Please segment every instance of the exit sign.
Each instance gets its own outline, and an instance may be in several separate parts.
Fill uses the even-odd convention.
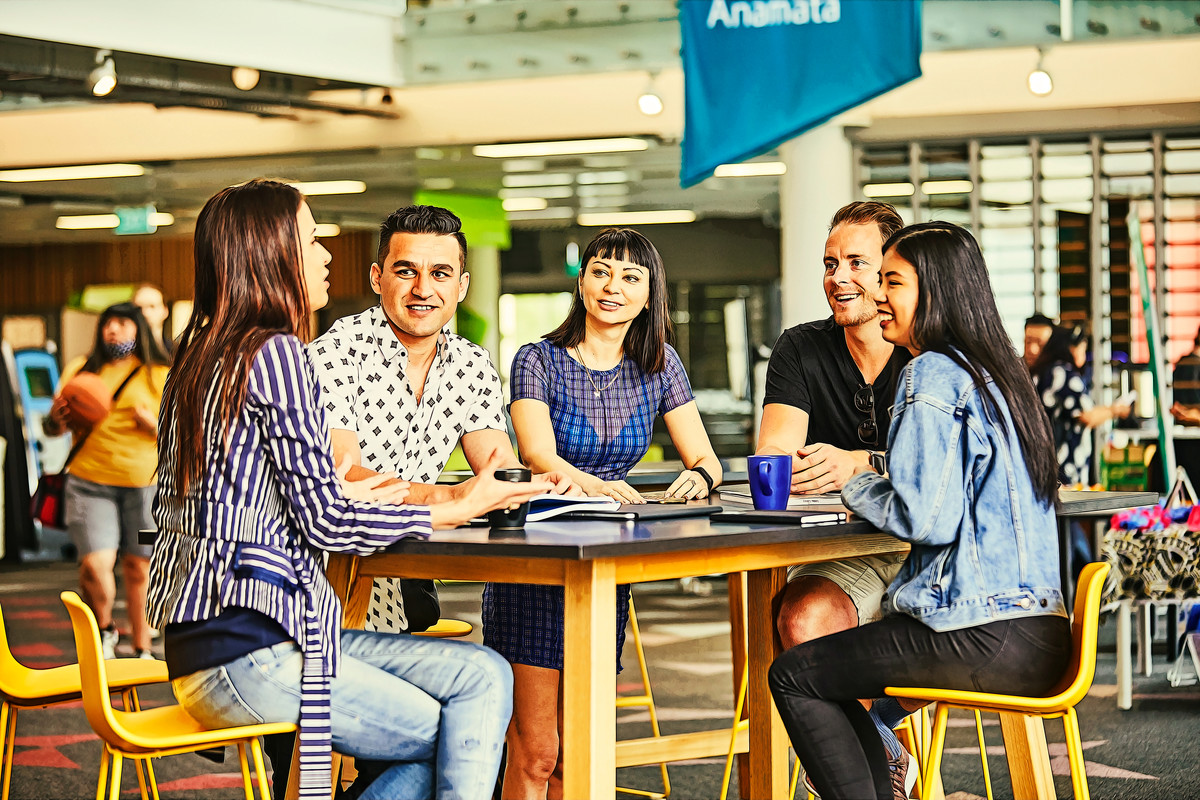
[[[144,234],[151,234],[156,232],[157,228],[155,221],[156,208],[152,203],[143,206],[127,207],[118,207],[114,209],[118,219],[118,224],[114,232],[119,235]]]

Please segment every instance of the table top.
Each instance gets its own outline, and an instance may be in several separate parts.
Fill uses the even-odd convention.
[[[681,461],[648,462],[634,466],[626,478],[627,483],[636,488],[658,486],[666,488],[685,467]],[[743,482],[748,481],[747,462],[744,458],[721,458],[724,484]],[[473,472],[469,470],[444,471],[438,478],[439,483],[458,483],[473,477]]]
[[[713,522],[703,516],[642,522],[553,519],[537,523],[528,523],[523,531],[493,531],[485,527],[470,527],[435,531],[429,540],[405,539],[387,548],[388,553],[427,554],[458,556],[480,555],[582,560],[694,550],[765,545],[866,534],[885,536],[864,520],[853,518],[844,523],[803,526],[790,523],[753,524]],[[1157,495],[1150,492],[1107,492],[1063,491],[1061,516],[1087,515],[1157,502]],[[811,510],[845,510],[841,505],[816,505]],[[905,546],[897,541],[897,550]]]
[[[1159,501],[1159,495],[1153,492],[1070,491],[1060,491],[1060,498],[1062,505],[1060,516],[1080,516],[1120,510],[1133,507],[1153,505]]]

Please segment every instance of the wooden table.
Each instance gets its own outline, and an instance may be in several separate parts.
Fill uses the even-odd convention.
[[[792,564],[907,551],[907,545],[860,522],[804,528],[779,525],[712,524],[705,517],[648,522],[551,521],[527,525],[523,536],[470,528],[436,532],[429,541],[403,540],[382,553],[368,557],[332,556],[327,574],[344,603],[344,626],[361,627],[366,615],[371,579],[378,577],[440,578],[561,585],[565,587],[564,717],[563,724],[564,798],[613,798],[616,767],[678,759],[725,755],[730,742],[730,729],[615,743],[615,587],[621,583],[636,583],[718,573],[747,572],[749,707],[770,710],[769,719],[749,726],[747,772],[742,779],[750,798],[784,798],[788,787],[787,737],[771,700],[766,680],[767,670],[777,652],[771,603],[784,584],[784,568]]]
[[[616,767],[726,754],[730,738],[729,729],[615,742],[615,585],[720,573],[748,572],[746,604],[748,624],[744,632],[749,673],[747,705],[756,710],[755,721],[737,750],[748,753],[741,782],[744,797],[776,800],[786,797],[788,782],[787,737],[770,695],[765,675],[777,652],[772,603],[785,584],[784,567],[795,564],[907,551],[908,546],[860,521],[827,526],[713,524],[705,517],[651,522],[550,521],[528,525],[523,534],[476,528],[437,531],[429,541],[405,540],[372,557],[331,556],[327,574],[344,605],[344,626],[361,627],[366,617],[372,579],[379,577],[437,578],[561,585],[565,587],[564,717],[563,724],[564,798],[613,798]],[[1000,715],[1016,799],[1056,797],[1042,720]],[[1093,514],[1145,503],[1144,496],[1133,493],[1064,492],[1062,516]],[[741,630],[741,609],[730,608],[733,628]],[[735,676],[742,668],[734,645]],[[765,722],[759,709],[771,709]]]

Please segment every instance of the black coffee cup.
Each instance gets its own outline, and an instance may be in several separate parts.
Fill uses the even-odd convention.
[[[502,508],[493,510],[487,514],[492,530],[518,530],[523,528],[529,509],[529,503],[525,502],[513,509]],[[494,476],[496,480],[510,482],[530,482],[532,478],[531,470],[524,468],[509,468],[496,470]]]

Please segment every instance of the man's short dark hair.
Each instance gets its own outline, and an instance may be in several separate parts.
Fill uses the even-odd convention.
[[[1024,327],[1039,326],[1055,327],[1055,321],[1040,312],[1031,316],[1025,320]]]
[[[395,210],[381,225],[377,257],[377,262],[381,267],[385,267],[385,260],[389,251],[392,235],[398,233],[444,235],[453,236],[458,242],[460,249],[460,273],[466,272],[467,245],[460,218],[446,208],[426,205],[412,205]]]
[[[904,227],[904,222],[895,208],[891,204],[875,201],[855,201],[838,210],[833,217],[829,227],[830,232],[839,225],[846,224],[877,224],[883,241],[887,241],[892,235]]]

